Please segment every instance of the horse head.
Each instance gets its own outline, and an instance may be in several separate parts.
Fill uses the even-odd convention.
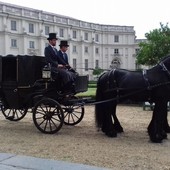
[[[170,55],[167,56],[162,58],[158,64],[164,67],[166,67],[166,69],[170,71]]]

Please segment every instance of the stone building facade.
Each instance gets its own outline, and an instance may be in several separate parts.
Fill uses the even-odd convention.
[[[69,59],[70,64],[81,74],[88,74],[92,80],[92,70],[96,68],[108,69],[116,67],[126,69],[136,69],[136,53],[138,49],[138,41],[136,40],[135,31],[133,26],[105,25],[86,22],[77,19],[56,14],[30,8],[0,2],[0,42],[1,46],[0,51],[0,55],[5,55],[9,54],[18,55],[33,55],[44,56],[44,48],[48,43],[47,38],[49,33],[52,32],[57,33],[58,40],[57,45],[57,49],[61,39],[62,40],[68,40],[70,46],[68,51]]]

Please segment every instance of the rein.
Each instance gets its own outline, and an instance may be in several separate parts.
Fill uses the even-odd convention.
[[[132,95],[136,94],[145,90],[148,90],[148,87],[145,87],[145,88],[138,90],[135,91],[127,94],[123,96],[117,97],[110,99],[99,101],[90,103],[89,105],[95,105],[103,103],[105,103],[117,100],[125,98]],[[170,84],[170,81],[162,83],[161,83],[150,86],[150,89],[153,88],[159,87],[165,85]],[[126,90],[128,89],[123,89]],[[116,88],[115,90],[117,90]]]
[[[89,103],[89,105],[95,105],[103,103],[111,102],[117,100],[119,100],[125,98],[129,96],[131,96],[140,92],[145,91],[143,90],[148,90],[148,87],[145,87],[145,88],[137,90],[133,92],[127,94],[123,96],[117,97],[111,99],[103,100],[96,102]],[[150,90],[152,88],[154,88],[162,86],[169,84],[170,84],[170,81],[167,81],[167,82],[155,84],[155,85],[150,86]],[[117,88],[115,90],[119,89],[121,88]],[[126,90],[128,89],[123,89]]]
[[[154,88],[170,84],[170,81],[165,82],[163,83],[159,83],[151,86],[149,83],[148,78],[146,76],[146,70],[143,70],[143,74],[144,78],[145,81],[148,86],[144,88],[137,90],[122,96],[118,96],[114,98],[100,101],[95,101],[97,102],[88,103],[91,105],[95,105],[109,102],[117,100],[117,101],[121,99],[125,98],[129,96],[131,96],[138,93],[146,90],[150,90]],[[157,65],[160,65],[162,67],[163,71],[165,71],[168,75],[170,78],[170,72],[164,64],[165,63],[161,62]],[[110,91],[128,90],[132,89],[131,90],[134,88],[113,88],[115,89],[110,89]],[[115,68],[113,72],[113,73],[115,72]],[[109,78],[111,73],[110,71]]]

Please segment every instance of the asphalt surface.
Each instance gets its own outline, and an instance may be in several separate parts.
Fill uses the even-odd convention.
[[[22,155],[18,155],[7,153],[0,153],[0,170],[108,170],[110,169],[98,167],[81,164],[69,163],[70,162],[52,160],[48,159],[44,159],[27,156]]]

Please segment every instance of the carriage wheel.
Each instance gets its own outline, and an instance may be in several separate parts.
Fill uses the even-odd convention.
[[[69,125],[75,125],[77,124],[83,119],[84,115],[84,106],[82,105],[73,105],[69,106],[65,106],[63,107],[64,117],[64,124]]]
[[[18,121],[24,118],[26,114],[28,109],[27,108],[19,109],[6,109],[2,104],[1,106],[1,110],[5,118],[11,121]]]
[[[42,132],[48,134],[53,134],[59,131],[61,128],[64,122],[64,116],[63,111],[59,103],[56,101],[52,99],[48,98],[44,98],[35,104],[35,106],[33,110],[33,121],[36,127]]]

